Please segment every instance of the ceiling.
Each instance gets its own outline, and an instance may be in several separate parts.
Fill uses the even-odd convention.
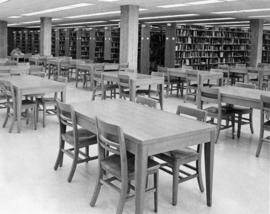
[[[194,20],[187,23],[198,22],[206,23],[219,22],[228,22],[232,25],[238,24],[240,23],[232,23],[238,21],[248,21],[252,19],[251,16],[257,16],[268,15],[268,17],[253,17],[256,18],[264,19],[266,27],[270,20],[270,0],[222,0],[204,0],[121,0],[110,2],[106,2],[99,0],[83,0],[79,2],[78,0],[59,0],[55,1],[49,0],[10,0],[0,4],[0,20],[4,20],[8,22],[9,26],[38,26],[37,22],[41,16],[62,19],[53,21],[53,25],[57,25],[65,23],[69,23],[91,21],[103,21],[102,24],[115,23],[119,23],[116,21],[110,21],[119,19],[120,13],[116,12],[113,14],[101,15],[95,14],[97,13],[115,11],[120,11],[120,5],[139,5],[140,8],[147,9],[139,12],[141,17],[189,14],[199,14],[195,16],[183,17],[158,19],[154,18],[140,21],[141,22],[153,22],[179,20]],[[77,4],[79,3],[88,3],[93,4],[88,6],[55,12],[50,12],[37,15],[26,16],[22,16],[22,14],[71,5]],[[180,4],[182,3],[192,3],[181,7],[163,8],[157,6],[160,6],[170,4]],[[215,2],[210,4],[197,5],[191,4],[198,1]],[[269,7],[269,11],[260,11],[256,12],[244,11],[243,10],[255,9],[265,9]],[[221,14],[215,14],[212,12],[229,11],[237,11],[242,10],[238,12]],[[85,14],[92,15],[87,17],[77,18],[67,18],[65,17],[83,15]],[[212,20],[212,18],[233,18],[230,20]],[[209,19],[211,20],[197,21],[193,19]],[[21,16],[18,18],[10,18],[10,16]],[[34,21],[34,23],[28,23],[20,24],[23,22],[31,22]],[[247,25],[249,24],[244,22],[240,25]]]

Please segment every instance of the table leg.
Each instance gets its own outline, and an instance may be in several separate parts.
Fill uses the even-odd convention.
[[[164,99],[164,84],[163,83],[159,85],[160,89],[159,91],[160,93],[159,92],[160,102],[161,110],[163,110],[163,105],[164,107],[163,103]]]
[[[131,101],[135,102],[136,92],[136,85],[134,80],[132,78],[130,81],[130,101]]]
[[[144,201],[144,195],[145,191],[146,179],[147,174],[146,172],[148,156],[147,158],[147,152],[142,144],[139,145],[137,145],[135,157],[135,202],[135,213],[137,214],[141,214],[143,213]]]
[[[16,92],[16,115],[13,115],[16,117],[17,123],[17,132],[20,133],[21,129],[21,109],[22,99],[22,95],[21,90],[20,90],[17,88],[15,88]]]
[[[215,131],[211,131],[211,141],[207,143],[205,143],[205,150],[204,148],[205,156],[205,174],[206,188],[207,206],[212,206],[212,196],[213,178],[213,173],[214,155],[215,137]]]
[[[76,75],[75,73],[76,77],[75,75],[76,83],[76,89],[78,86],[78,77],[79,69],[76,69]]]
[[[64,103],[66,103],[66,86],[61,92],[61,101]]]
[[[104,78],[104,77],[102,74],[101,79],[101,89],[102,95],[101,93],[101,98],[103,101],[106,97],[105,85],[104,81],[105,83]]]

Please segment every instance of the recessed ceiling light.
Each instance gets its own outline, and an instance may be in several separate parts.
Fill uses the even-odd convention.
[[[21,16],[9,16],[8,18],[14,19],[19,18],[21,18]]]
[[[200,14],[180,14],[176,15],[172,15],[160,16],[144,17],[139,18],[139,20],[155,19],[169,18],[184,17],[198,16]]]
[[[260,9],[250,9],[238,10],[230,11],[226,11],[212,12],[214,14],[225,14],[238,13],[242,13],[255,12],[270,11],[270,8],[262,8]]]
[[[59,7],[43,10],[29,13],[22,14],[22,16],[31,16],[47,13],[62,11],[67,10],[83,7],[90,6],[94,5],[93,4],[87,3],[80,3],[78,4],[69,5],[65,6]]]
[[[89,21],[91,22],[79,22],[67,23],[57,24],[58,26],[73,25],[78,25],[93,24],[104,23],[107,21],[91,21],[93,22]]]
[[[183,3],[176,4],[172,4],[157,6],[158,7],[163,8],[167,8],[182,7],[197,5],[204,5],[208,4],[221,3],[227,2],[238,1],[236,0],[204,0],[202,1],[198,1]]]
[[[7,2],[8,1],[10,0],[0,0],[0,4],[3,3]]]
[[[115,14],[119,14],[122,12],[119,10],[115,11],[111,11],[103,12],[95,13],[87,14],[79,15],[64,17],[70,19],[81,18],[90,17],[97,16],[108,15]],[[144,11],[148,9],[142,8],[140,8],[139,11]]]
[[[265,18],[270,17],[270,15],[258,15],[254,16],[249,16],[249,18]]]
[[[197,19],[181,20],[177,20],[167,21],[169,20],[165,21],[160,21],[146,22],[149,23],[167,23],[171,22],[176,23],[194,22],[212,21],[227,20],[232,20],[236,18],[228,17],[226,18],[217,18],[201,19]]]

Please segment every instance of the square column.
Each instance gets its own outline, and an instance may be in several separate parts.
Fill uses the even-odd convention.
[[[52,34],[51,36],[52,28],[52,18],[48,17],[41,17],[40,20],[41,21],[40,26],[40,55],[45,56],[50,56],[51,54],[51,42]]]
[[[150,25],[148,24],[142,24],[141,27],[141,46],[140,63],[140,72],[144,74],[148,74],[150,73],[149,68],[150,70]]]
[[[4,58],[7,57],[7,46],[8,42],[7,37],[7,22],[5,21],[1,21],[0,19],[0,58]]]
[[[138,46],[138,24],[139,10],[139,6],[133,5],[122,5],[121,8],[120,32],[120,63],[128,63],[130,69],[134,69],[135,72],[137,72]]]
[[[172,68],[170,67],[175,67],[175,55],[176,37],[176,25],[175,23],[171,24],[169,22],[166,27],[166,32],[165,49],[165,57],[164,61],[165,67],[167,67]]]
[[[264,21],[262,20],[251,20],[250,23],[250,32],[251,30],[250,37],[251,42],[250,57],[250,66],[254,66],[253,67],[257,66],[257,64],[262,62],[262,57],[263,39],[263,25]]]

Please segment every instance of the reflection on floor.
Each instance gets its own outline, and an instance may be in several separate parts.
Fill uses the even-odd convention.
[[[37,132],[23,123],[22,134],[17,134],[15,128],[12,134],[8,134],[8,128],[0,129],[0,188],[1,214],[74,214],[110,214],[115,212],[119,194],[105,187],[103,188],[94,209],[89,204],[95,182],[97,170],[97,161],[93,161],[86,164],[79,165],[75,173],[72,183],[67,183],[67,178],[71,164],[70,159],[65,157],[63,167],[57,171],[53,170],[58,148],[58,129],[56,116],[47,117],[47,127],[43,128],[40,122]],[[256,109],[254,116],[254,121],[255,134],[250,134],[249,126],[243,126],[241,140],[231,140],[231,130],[222,131],[215,152],[213,196],[213,204],[211,208],[207,207],[205,195],[200,193],[195,179],[179,185],[179,201],[176,207],[171,206],[171,195],[172,177],[160,171],[159,213],[204,214],[266,214],[270,212],[270,144],[264,143],[260,158],[255,158],[259,129],[259,113]],[[88,90],[76,89],[73,83],[68,83],[67,102],[78,102],[91,99],[91,94]],[[170,97],[165,100],[165,111],[175,112],[177,105],[184,103],[182,98]],[[145,213],[153,213],[153,194],[147,194],[145,201]],[[134,199],[126,203],[123,213],[134,213]],[[4,121],[5,110],[0,110],[0,123]],[[193,103],[186,104],[195,107]],[[91,152],[96,153],[95,148]]]

